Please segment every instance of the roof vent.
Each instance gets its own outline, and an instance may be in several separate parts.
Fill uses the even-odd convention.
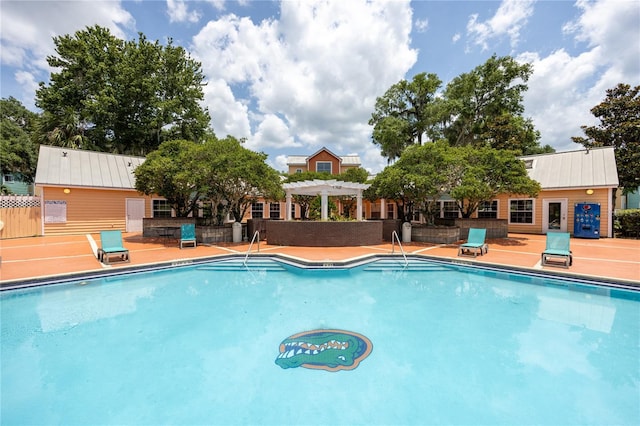
[[[63,157],[67,157],[67,154],[69,154],[65,151],[63,151],[62,154]]]

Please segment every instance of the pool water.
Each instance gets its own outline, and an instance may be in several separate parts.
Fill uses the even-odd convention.
[[[564,425],[639,424],[640,418],[640,296],[635,292],[443,263],[412,261],[407,267],[395,260],[379,261],[349,269],[303,269],[265,259],[250,259],[247,268],[238,260],[181,267],[0,293],[1,323],[1,425],[48,424],[183,424],[320,425],[531,424]],[[374,348],[353,370],[333,372],[300,367],[283,369],[276,362],[281,342],[291,335],[315,329],[347,330],[367,337]]]

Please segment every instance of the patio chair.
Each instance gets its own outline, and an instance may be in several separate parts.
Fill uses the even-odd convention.
[[[541,256],[541,262],[542,266],[562,266],[566,268],[572,265],[572,253],[570,249],[570,233],[550,232],[546,235],[546,247]]]
[[[125,262],[130,263],[129,250],[123,247],[121,230],[112,230],[108,231],[100,231],[101,248],[98,249],[97,256],[99,261],[106,264],[110,264],[111,258],[117,256],[118,260]]]
[[[192,245],[193,249],[196,247],[195,224],[182,224],[181,226],[180,249],[182,249],[184,245]]]
[[[478,252],[482,255],[488,252],[488,246],[485,242],[486,233],[486,229],[482,228],[470,228],[469,231],[467,242],[460,245],[458,252],[458,256],[461,256],[463,254],[469,254],[473,253],[474,257],[477,257]]]

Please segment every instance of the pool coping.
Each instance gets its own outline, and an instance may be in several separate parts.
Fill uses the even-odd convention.
[[[577,281],[588,285],[640,292],[640,282],[618,278],[602,277],[597,277],[566,271],[551,271],[510,265],[498,264],[469,259],[459,258],[452,259],[422,254],[393,254],[373,253],[342,260],[327,260],[321,261],[305,259],[281,253],[252,253],[248,258],[245,254],[235,253],[229,253],[220,255],[126,266],[122,266],[117,269],[87,271],[43,276],[21,279],[9,280],[0,282],[0,292],[27,288],[66,283],[74,281],[118,276],[141,272],[149,272],[168,269],[176,267],[187,266],[230,260],[271,259],[303,269],[346,269],[364,265],[382,259],[390,259],[431,261],[436,263],[460,266],[476,267],[485,270],[522,273],[528,276]]]

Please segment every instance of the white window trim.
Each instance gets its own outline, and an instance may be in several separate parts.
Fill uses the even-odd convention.
[[[318,167],[321,164],[329,164],[329,171],[328,173],[332,174],[333,172],[332,168],[333,164],[331,161],[317,161],[316,164],[316,172],[319,172]]]
[[[507,212],[507,216],[508,224],[518,225],[525,226],[536,226],[536,198],[509,198],[508,201]],[[511,222],[511,208],[510,210],[511,201],[525,201],[528,200],[532,200],[532,222],[530,223]]]
[[[168,202],[165,198],[157,197],[156,198],[152,198],[151,203],[151,214],[154,219],[155,217],[155,208],[154,210],[155,201],[161,201]],[[173,208],[171,208],[171,214],[170,212],[172,218],[175,217],[175,212]]]

